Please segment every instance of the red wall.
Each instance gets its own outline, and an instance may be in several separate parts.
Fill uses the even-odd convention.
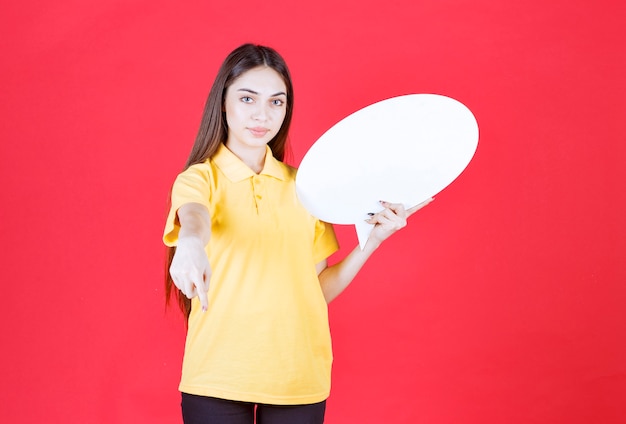
[[[185,330],[176,312],[164,314],[162,280],[164,249],[160,242],[169,187],[190,149],[208,90],[220,62],[230,50],[247,40],[276,47],[290,63],[296,88],[296,113],[292,135],[294,165],[323,131],[353,111],[384,98],[409,93],[438,93],[459,99],[475,113],[482,133],[476,156],[462,176],[437,196],[437,201],[411,218],[410,226],[385,244],[347,291],[330,306],[335,350],[334,383],[327,423],[570,423],[623,423],[626,416],[626,189],[626,42],[624,5],[619,0],[533,0],[506,2],[489,0],[258,2],[63,0],[48,2],[25,0],[3,4],[0,19],[0,96],[2,273],[0,421],[15,423],[179,423],[177,386]],[[337,228],[344,255],[356,242],[351,228]]]

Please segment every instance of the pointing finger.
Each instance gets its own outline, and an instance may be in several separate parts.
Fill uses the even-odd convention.
[[[202,307],[202,310],[205,311],[208,309],[208,299],[207,294],[208,288],[203,275],[199,273],[195,275],[194,280],[194,286],[195,295],[197,295]]]
[[[203,288],[204,284],[203,283],[202,287],[198,287],[197,293],[202,307],[203,312],[206,312],[208,308],[208,300],[207,291]]]

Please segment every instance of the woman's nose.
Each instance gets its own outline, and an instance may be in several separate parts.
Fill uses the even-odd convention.
[[[267,110],[267,106],[263,104],[258,104],[253,113],[253,119],[257,120],[258,121],[263,121],[267,120],[268,115]]]

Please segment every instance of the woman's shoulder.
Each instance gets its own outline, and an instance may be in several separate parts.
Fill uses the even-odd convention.
[[[289,174],[291,176],[295,176],[297,172],[297,168],[293,166],[283,162],[279,162],[282,166],[285,172]]]
[[[214,171],[213,167],[209,158],[206,161],[188,166],[188,167],[179,173],[176,178],[176,182],[185,182],[190,183],[194,181],[200,183],[209,181],[213,179],[212,175]]]
[[[212,160],[213,159],[209,158],[204,161],[199,163],[193,164],[189,166],[181,172],[181,174],[186,173],[202,173],[211,172],[212,168],[213,168],[212,164]]]
[[[285,180],[291,181],[295,181],[297,172],[297,168],[291,165],[287,164],[283,162],[278,162],[280,165]]]

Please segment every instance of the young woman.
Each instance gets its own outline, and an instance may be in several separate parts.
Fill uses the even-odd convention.
[[[294,98],[291,79],[285,61],[271,48],[247,44],[233,51],[222,65],[209,94],[199,132],[184,171],[176,179],[172,188],[171,207],[164,233],[164,243],[170,247],[169,274],[166,284],[166,296],[174,295],[188,320],[188,327],[181,382],[183,420],[188,423],[252,424],[256,418],[258,424],[299,423],[323,423],[326,398],[329,394],[332,356],[326,305],[347,287],[368,258],[387,237],[406,225],[407,217],[428,202],[406,211],[402,205],[382,202],[383,210],[368,219],[374,228],[363,251],[357,247],[339,263],[328,267],[327,258],[338,249],[332,226],[311,216],[298,201],[295,189],[296,170],[282,162],[292,115]]]

